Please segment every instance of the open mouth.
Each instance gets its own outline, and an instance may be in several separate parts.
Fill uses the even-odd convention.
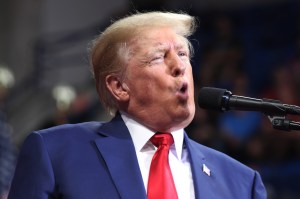
[[[183,94],[187,92],[188,84],[185,82],[184,82],[181,87],[179,91],[181,92],[179,93],[183,93]]]
[[[180,88],[179,89],[177,94],[180,100],[186,101],[188,98],[188,84],[187,82],[183,82]]]

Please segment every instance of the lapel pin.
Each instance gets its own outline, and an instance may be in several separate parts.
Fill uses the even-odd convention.
[[[204,163],[202,168],[204,173],[208,175],[209,177],[211,174],[211,172],[209,168],[208,168]]]

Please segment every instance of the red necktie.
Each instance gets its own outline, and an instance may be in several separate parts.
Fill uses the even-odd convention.
[[[178,198],[175,186],[170,168],[168,159],[169,149],[174,142],[172,135],[169,133],[160,133],[154,135],[150,140],[154,145],[158,147],[158,148],[152,159],[149,176],[148,183],[148,189],[147,193],[148,199],[178,199]]]

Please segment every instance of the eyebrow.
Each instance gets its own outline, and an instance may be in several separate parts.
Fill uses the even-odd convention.
[[[152,47],[148,48],[148,49],[144,54],[140,54],[140,58],[138,59],[140,63],[144,64],[149,62],[149,58],[150,59],[157,53],[162,53],[169,49],[171,45],[169,43],[165,43],[157,42]],[[180,40],[182,41],[176,43],[174,48],[177,50],[183,49],[187,51],[187,52],[190,57],[190,49],[188,43],[187,44],[184,40]]]
[[[170,49],[170,47],[171,45],[167,43],[157,43],[154,47],[150,48],[149,53],[147,53],[147,55],[155,53],[164,52],[166,50]],[[175,44],[175,50],[185,49],[185,50],[189,51],[189,49],[188,44],[184,43],[185,42],[182,42]]]

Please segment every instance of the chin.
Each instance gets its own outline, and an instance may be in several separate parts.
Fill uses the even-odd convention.
[[[186,120],[190,120],[190,121],[194,118],[195,112],[195,105],[193,104],[191,105],[189,105],[186,107],[185,108],[183,111],[182,115],[185,119],[186,117]]]
[[[195,113],[195,109],[190,110],[186,111],[185,111],[178,116],[177,119],[173,120],[177,123],[175,123],[176,129],[179,129],[184,128],[190,124],[194,117]]]
[[[194,114],[190,114],[189,117],[186,118],[183,122],[183,127],[181,128],[184,128],[189,125],[192,121],[194,117]]]

